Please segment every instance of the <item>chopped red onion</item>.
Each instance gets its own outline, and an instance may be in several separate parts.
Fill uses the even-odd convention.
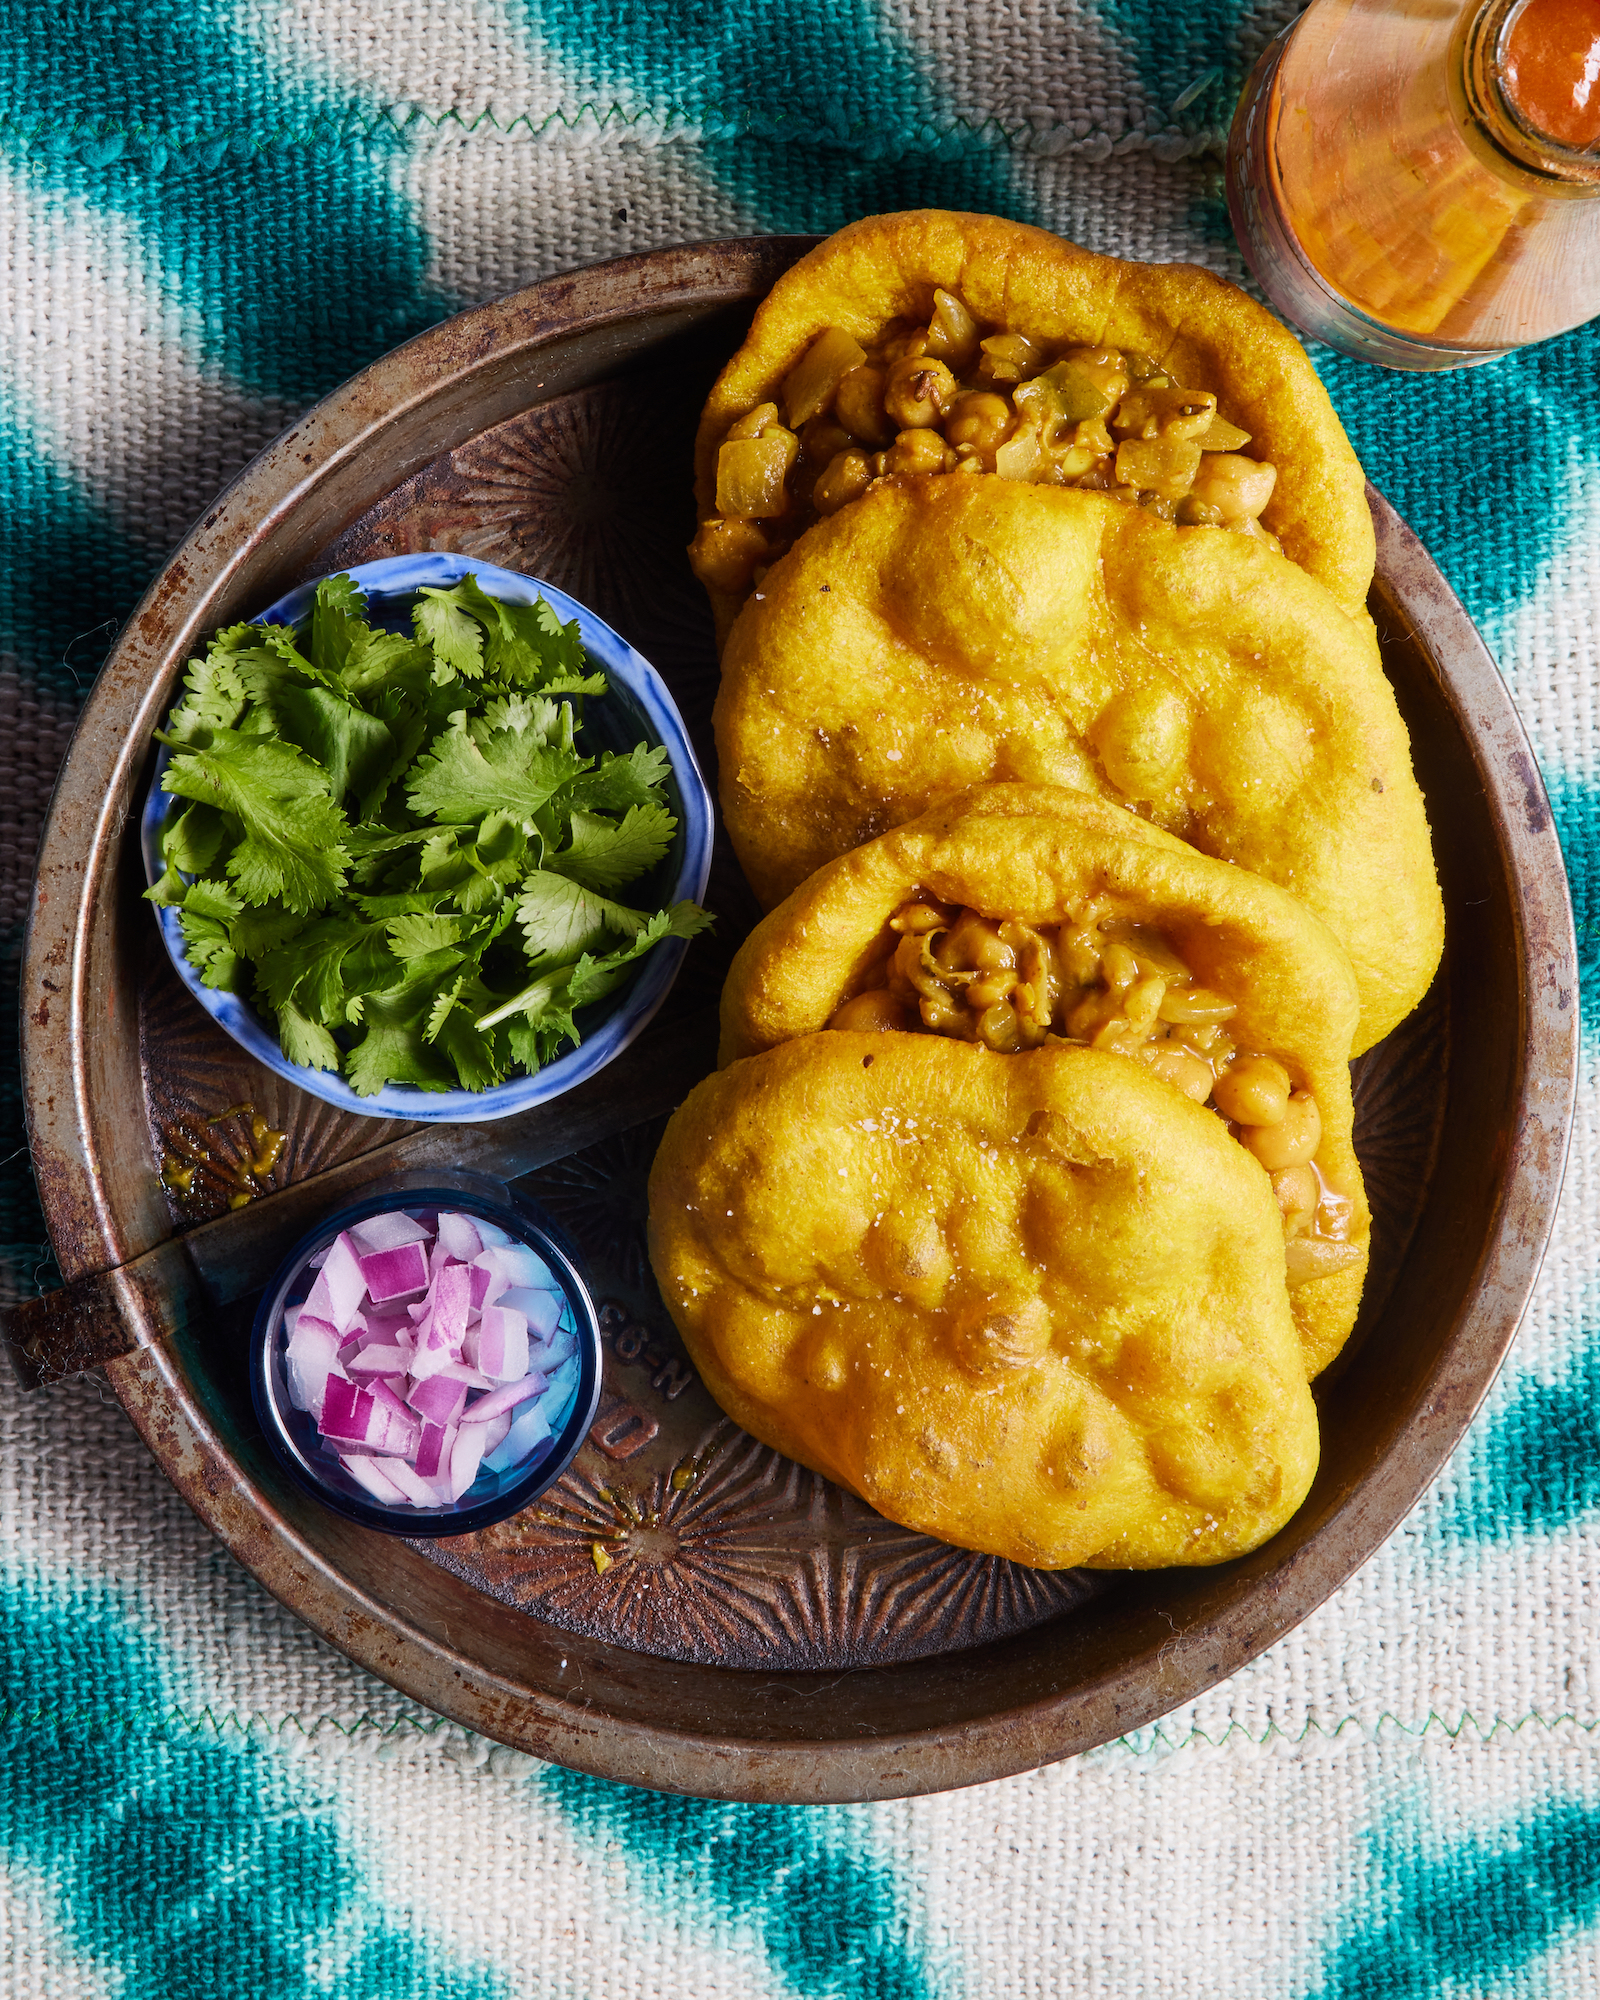
[[[371,1457],[349,1453],[341,1453],[338,1460],[347,1473],[377,1499],[386,1505],[403,1503],[409,1498],[401,1489]]]
[[[485,1248],[485,1241],[474,1219],[464,1215],[441,1211],[438,1218],[438,1240],[449,1256],[459,1261],[470,1263]]]
[[[476,1478],[485,1448],[487,1426],[477,1425],[459,1430],[455,1433],[449,1461],[449,1483],[452,1501],[458,1501]]]
[[[348,1231],[335,1238],[306,1300],[307,1310],[333,1324],[341,1334],[346,1332],[366,1297],[366,1284]]]
[[[339,1335],[333,1327],[308,1312],[302,1312],[285,1350],[285,1366],[290,1395],[296,1406],[310,1411],[319,1424],[322,1418],[325,1388],[331,1372],[338,1373],[337,1354]]]
[[[448,1478],[451,1451],[456,1435],[455,1427],[426,1422],[423,1426],[414,1461],[416,1471],[423,1479],[436,1480],[441,1476],[441,1463],[445,1474]]]
[[[410,1357],[410,1348],[403,1349],[397,1345],[371,1344],[348,1355],[341,1355],[341,1365],[346,1373],[354,1379],[370,1376],[404,1378],[407,1373]]]
[[[427,1422],[439,1425],[454,1425],[460,1418],[468,1391],[464,1383],[437,1375],[415,1381],[406,1398],[409,1406]]]
[[[528,1321],[521,1312],[499,1305],[484,1308],[478,1327],[470,1338],[469,1352],[477,1367],[486,1375],[498,1381],[516,1380],[528,1371]]]
[[[359,1267],[371,1300],[375,1304],[385,1304],[425,1290],[429,1281],[429,1259],[421,1243],[407,1243],[359,1258]]]
[[[532,1249],[485,1220],[451,1211],[396,1211],[355,1224],[309,1261],[316,1274],[307,1297],[284,1311],[284,1368],[291,1402],[311,1414],[324,1445],[357,1484],[384,1505],[441,1508],[462,1500],[484,1469],[501,1474],[528,1459],[565,1421],[579,1376],[576,1335],[562,1321],[564,1306],[551,1271]]]
[[[349,1234],[355,1239],[359,1256],[378,1253],[410,1243],[426,1242],[430,1233],[424,1226],[401,1211],[392,1211],[368,1219],[352,1226]]]
[[[438,1373],[437,1378],[462,1382],[469,1388],[489,1390],[496,1386],[494,1380],[463,1360],[447,1363]]]
[[[534,1374],[503,1386],[480,1398],[464,1414],[461,1420],[464,1425],[486,1422],[513,1409],[529,1398],[542,1393],[545,1387],[544,1377]]]
[[[491,1470],[502,1471],[529,1455],[533,1449],[551,1435],[550,1427],[536,1401],[525,1407],[512,1423],[504,1439],[491,1451],[485,1453],[484,1462]]]

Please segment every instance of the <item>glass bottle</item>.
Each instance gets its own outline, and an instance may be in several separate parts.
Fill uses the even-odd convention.
[[[1476,365],[1600,315],[1600,0],[1370,0],[1313,0],[1307,11],[1265,50],[1246,88],[1233,123],[1228,156],[1228,202],[1241,249],[1270,301],[1302,330],[1348,354],[1407,370]]]

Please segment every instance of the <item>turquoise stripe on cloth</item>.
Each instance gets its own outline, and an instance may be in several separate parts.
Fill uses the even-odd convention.
[[[1544,768],[1573,881],[1586,1016],[1581,1116],[1556,1240],[1522,1339],[1466,1444],[1407,1525],[1332,1602],[1234,1679],[1153,1727],[1062,1767],[940,1798],[860,1808],[748,1809],[634,1792],[540,1765],[433,1716],[340,1659],[265,1595],[187,1513],[102,1387],[78,1381],[30,1399],[0,1386],[0,1991],[32,1996],[641,2000],[960,2000],[1004,1994],[1284,2000],[1561,2000],[1600,1993],[1600,1618],[1600,1254],[1592,1224],[1600,1163],[1600,795],[1594,695],[1600,599],[1600,336],[1591,327],[1476,372],[1405,379],[1321,353],[1317,363],[1371,475],[1429,545],[1499,656]],[[735,232],[827,229],[872,209],[934,202],[1020,216],[1118,254],[1189,259],[1241,276],[1222,201],[1221,144],[1239,82],[1294,1],[1159,8],[1145,0],[1031,0],[981,9],[938,0],[299,0],[0,0],[0,733],[12,749],[0,801],[0,1011],[10,1038],[32,852],[73,718],[113,634],[192,517],[294,414],[409,333],[543,275],[631,250]],[[24,1297],[55,1278],[26,1156],[16,1059],[0,1058],[0,1296]]]

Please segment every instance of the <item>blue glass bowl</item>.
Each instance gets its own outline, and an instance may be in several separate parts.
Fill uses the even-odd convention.
[[[294,1482],[342,1517],[385,1532],[419,1539],[461,1534],[484,1528],[528,1506],[556,1481],[579,1449],[594,1418],[601,1392],[602,1346],[595,1306],[571,1244],[555,1222],[532,1203],[484,1175],[412,1173],[403,1187],[390,1186],[340,1210],[295,1244],[262,1294],[250,1340],[251,1397],[269,1449]],[[559,1284],[565,1300],[561,1323],[575,1334],[580,1368],[572,1405],[558,1432],[541,1442],[528,1458],[497,1473],[484,1468],[458,1501],[434,1507],[385,1504],[356,1482],[323,1444],[313,1417],[293,1404],[286,1380],[284,1311],[304,1299],[316,1277],[308,1262],[343,1230],[373,1215],[401,1211],[414,1215],[441,1209],[482,1217],[537,1253]]]
[[[528,606],[543,596],[563,621],[577,620],[585,650],[608,678],[608,693],[585,703],[583,731],[592,747],[625,753],[641,742],[666,747],[670,766],[668,797],[678,823],[674,841],[658,872],[658,902],[702,901],[710,871],[714,825],[712,802],[679,713],[661,677],[645,658],[588,609],[553,586],[459,554],[431,552],[380,559],[345,571],[367,596],[369,621],[399,626],[420,587],[449,587],[471,572],[490,596]],[[360,1097],[340,1075],[293,1064],[284,1056],[275,1027],[239,995],[206,986],[188,959],[177,909],[158,905],[156,912],[170,957],[186,988],[217,1024],[269,1070],[315,1097],[361,1115],[429,1122],[479,1122],[511,1114],[551,1100],[594,1074],[638,1037],[661,1006],[682,963],[687,941],[667,938],[650,950],[626,985],[580,1018],[584,1041],[541,1069],[482,1091],[432,1091],[394,1083],[372,1096]],[[170,753],[160,748],[141,817],[141,848],[148,881],[153,885],[161,876],[160,835],[173,797],[160,789]],[[252,622],[295,625],[309,616],[316,584],[312,581],[283,597]]]

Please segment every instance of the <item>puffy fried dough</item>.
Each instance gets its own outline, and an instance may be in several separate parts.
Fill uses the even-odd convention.
[[[1294,1512],[1315,1473],[1318,1431],[1284,1287],[1278,1215],[1264,1179],[1216,1120],[1125,1059],[1062,1045],[1007,1059],[932,1037],[830,1033],[804,1037],[735,1064],[700,1083],[669,1124],[650,1178],[650,1251],[663,1294],[709,1389],[740,1425],[788,1455],[852,1488],[890,1518],[955,1543],[1043,1567],[1213,1563],[1258,1546]]]
[[[1246,871],[1211,859],[1115,807],[1049,786],[984,785],[822,867],[759,925],[738,953],[723,989],[721,1061],[725,1063],[823,1029],[841,1003],[876,980],[889,940],[888,919],[915,894],[1039,928],[1062,924],[1093,903],[1161,932],[1200,983],[1236,1003],[1227,1030],[1237,1046],[1274,1057],[1315,1097],[1322,1122],[1314,1165],[1336,1202],[1350,1204],[1341,1237],[1360,1257],[1294,1287],[1289,1294],[1310,1378],[1336,1356],[1355,1324],[1366,1270],[1371,1220],[1352,1140],[1353,1115],[1348,1060],[1359,1005],[1348,959],[1326,927],[1292,896]]]
[[[1442,949],[1443,920],[1423,803],[1411,770],[1408,740],[1370,628],[1345,617],[1317,583],[1267,550],[1219,529],[1181,529],[1101,495],[981,478],[889,480],[809,532],[773,570],[733,627],[715,710],[724,819],[758,898],[771,907],[824,862],[976,782],[993,779],[1053,782],[1133,805],[1192,844],[1291,889],[1329,926],[1351,957],[1362,999],[1357,1053],[1385,1035],[1427,991]]]
[[[960,295],[979,320],[1016,332],[1052,350],[1074,345],[1143,350],[1184,383],[1216,392],[1221,409],[1252,435],[1251,451],[1278,466],[1278,484],[1262,519],[1292,561],[1320,580],[1345,610],[1361,615],[1374,569],[1375,547],[1362,470],[1303,348],[1280,322],[1238,288],[1196,266],[1148,264],[1100,256],[1037,228],[996,217],[932,209],[866,217],[831,236],[780,278],[758,311],[748,336],[712,388],[696,439],[697,499],[703,519],[715,503],[716,453],[731,423],[776,395],[785,376],[817,333],[836,325],[866,346],[897,317],[927,324],[936,286]],[[712,590],[721,634],[739,599]]]

